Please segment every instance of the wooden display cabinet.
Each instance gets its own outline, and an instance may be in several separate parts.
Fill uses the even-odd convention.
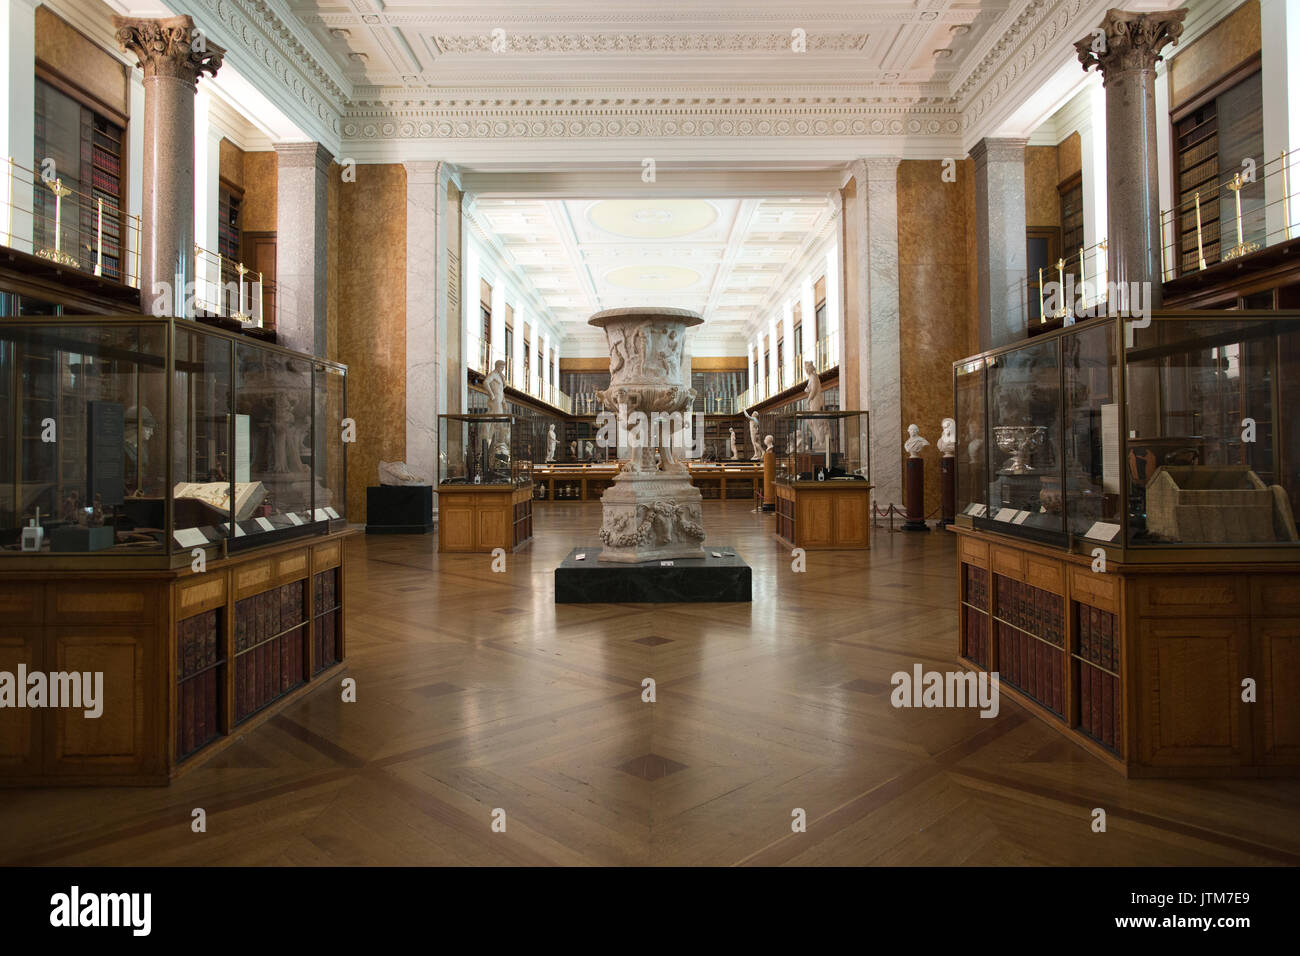
[[[439,485],[438,548],[439,552],[491,552],[499,548],[512,551],[532,538],[532,486],[452,484]]]
[[[825,482],[776,481],[775,485],[776,507],[776,536],[789,546],[813,550],[846,550],[869,549],[871,544],[871,484],[865,481]]]
[[[345,620],[343,538],[354,532],[346,530],[266,547],[210,562],[205,570],[0,570],[0,615],[8,623],[0,637],[0,670],[15,674],[20,664],[29,671],[103,673],[103,713],[87,718],[83,708],[0,708],[0,786],[161,785],[231,744],[234,733],[259,724],[297,698],[320,687],[342,668],[345,657]]]
[[[976,669],[999,672],[1001,687],[1026,708],[1126,776],[1300,776],[1300,583],[1300,563],[1189,564],[1172,562],[1108,563],[1106,572],[1092,571],[1093,558],[987,531],[953,527],[959,538],[959,658]],[[1255,680],[1255,702],[1243,701],[1243,680]]]

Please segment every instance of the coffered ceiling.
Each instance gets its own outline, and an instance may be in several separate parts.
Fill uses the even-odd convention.
[[[699,333],[713,343],[743,352],[747,324],[774,308],[775,296],[791,286],[830,232],[833,211],[830,199],[811,197],[779,198],[653,198],[637,199],[560,200],[478,199],[468,213],[482,236],[533,289],[561,329],[572,354],[589,341],[599,347],[600,335],[587,335],[586,320],[598,310],[645,304],[649,295],[656,304],[694,310],[706,317]]]

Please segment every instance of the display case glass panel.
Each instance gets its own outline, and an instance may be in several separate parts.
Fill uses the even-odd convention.
[[[776,445],[776,479],[785,482],[808,481],[870,481],[868,412],[862,411],[822,411],[818,412],[796,412],[775,417],[773,422]]]
[[[1083,327],[1077,334],[1062,336],[1061,341],[1065,406],[1064,454],[1065,510],[1068,531],[1076,535],[1110,541],[1117,526],[1120,503],[1120,410],[1118,388],[1118,357],[1116,353],[1116,327],[1111,322]],[[1050,510],[1060,511],[1062,505],[1058,497],[1044,501]]]
[[[189,321],[167,317],[0,318],[0,556],[51,555],[159,556],[162,566],[187,563],[193,548],[215,545],[233,549],[300,533],[321,533],[345,523],[343,470],[319,471],[312,455],[312,436],[338,430],[319,430],[311,399],[316,375],[342,406],[346,368]],[[333,503],[328,513],[313,510],[326,496]]]
[[[1300,313],[1187,311],[1156,314],[1146,323],[1103,317],[955,363],[957,434],[985,440],[988,514],[977,514],[978,452],[958,469],[959,520],[972,525],[1087,549],[1098,543],[1123,550],[1126,561],[1181,548],[1187,560],[1215,560],[1234,549],[1250,549],[1262,559],[1278,558],[1300,543],[1295,516],[1300,499],[1300,422],[1293,425],[1283,411],[1300,405]],[[981,361],[987,363],[982,414],[975,371]]]
[[[960,513],[982,517],[987,514],[988,504],[987,452],[984,437],[986,426],[986,404],[985,361],[982,357],[954,366],[954,390],[956,403],[957,443],[954,455],[956,462],[956,509]]]
[[[1062,440],[1060,371],[1057,339],[1047,339],[988,358],[987,372],[989,393],[988,418],[992,441],[989,480],[989,516],[995,522],[1048,532],[1061,532],[1064,520],[1059,506],[1061,490],[1060,455]]]
[[[523,451],[529,440],[527,428],[520,428],[515,416],[481,414],[477,415],[439,415],[439,484],[509,485],[531,485],[531,459],[523,456]]]

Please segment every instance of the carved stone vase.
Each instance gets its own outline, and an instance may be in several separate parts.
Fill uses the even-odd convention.
[[[678,453],[682,447],[679,432],[690,415],[696,391],[683,384],[682,363],[686,329],[704,322],[699,314],[681,309],[647,307],[608,310],[593,315],[588,324],[605,329],[610,353],[610,387],[595,394],[600,405],[626,425],[630,458],[602,496],[603,519],[600,534],[604,547],[598,560],[628,563],[703,557],[702,499]]]

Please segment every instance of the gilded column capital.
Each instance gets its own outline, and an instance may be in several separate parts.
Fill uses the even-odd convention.
[[[1114,74],[1139,70],[1152,70],[1161,59],[1161,50],[1166,46],[1177,42],[1183,31],[1183,20],[1188,12],[1186,8],[1149,13],[1130,12],[1112,8],[1106,15],[1101,25],[1088,36],[1074,44],[1085,72],[1095,67],[1103,74],[1104,83]]]
[[[205,72],[214,76],[221,66],[225,50],[215,45],[195,27],[191,16],[179,16],[164,18],[134,18],[113,16],[115,35],[122,51],[135,54],[145,77],[168,77],[186,81],[196,86],[199,78]]]

